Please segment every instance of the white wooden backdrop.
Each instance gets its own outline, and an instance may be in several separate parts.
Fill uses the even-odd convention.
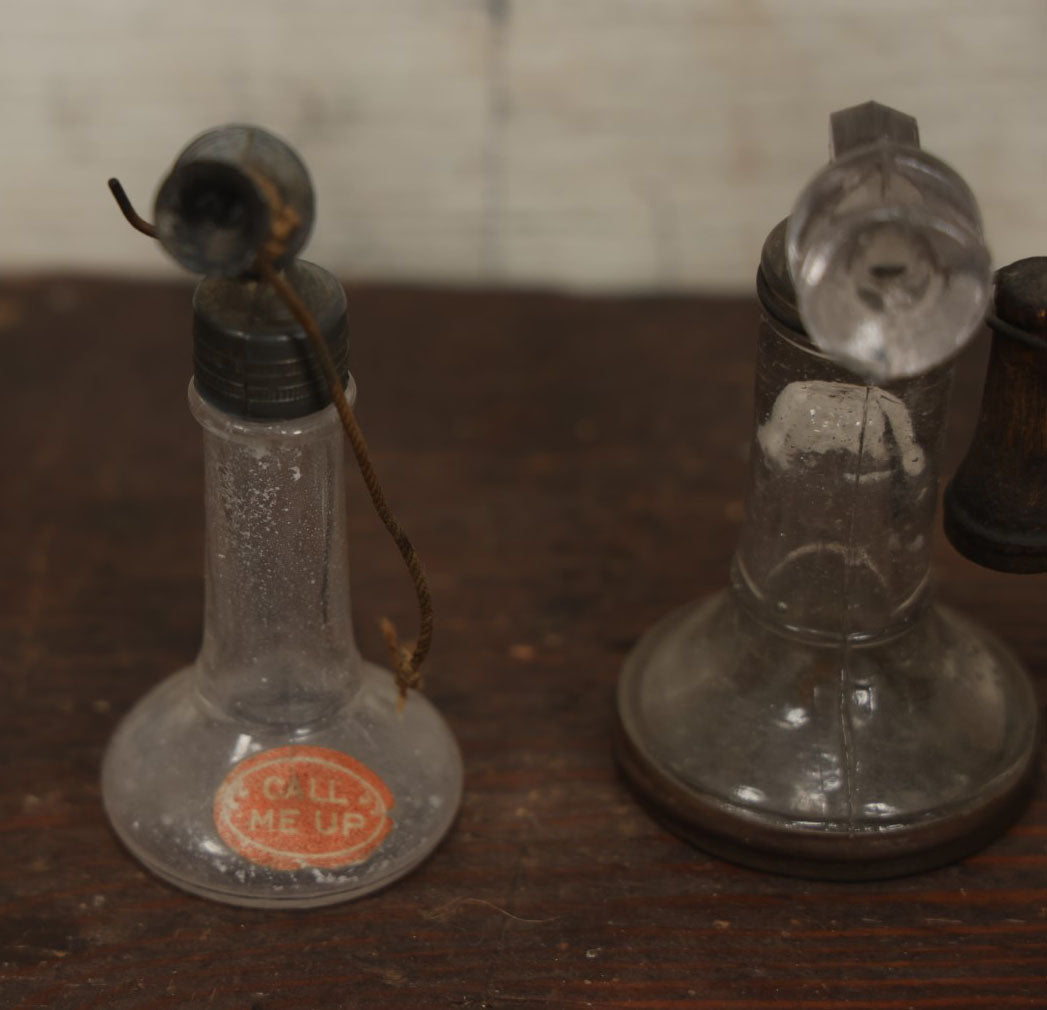
[[[828,112],[872,97],[918,116],[925,147],[957,167],[978,194],[997,262],[1047,251],[1047,116],[1047,1],[1039,0],[399,0],[4,0],[0,48],[0,268],[8,273],[48,269],[174,271],[157,250],[122,224],[104,186],[107,175],[118,174],[144,213],[149,213],[155,185],[184,142],[208,126],[235,120],[265,124],[293,142],[312,166],[321,214],[309,255],[348,277],[444,283],[546,285],[589,288],[749,290],[762,239],[826,156]]]

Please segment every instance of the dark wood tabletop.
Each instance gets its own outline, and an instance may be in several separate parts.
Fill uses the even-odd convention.
[[[465,802],[451,835],[423,866],[385,891],[349,904],[302,912],[239,910],[183,894],[144,872],[110,833],[99,799],[99,760],[116,722],[149,687],[194,658],[202,621],[201,436],[184,403],[189,367],[190,289],[184,285],[45,278],[0,283],[0,428],[3,444],[0,544],[0,846],[0,1006],[7,1008],[514,1008],[972,1008],[1047,1007],[1047,793],[1040,785],[1020,823],[978,855],[936,872],[873,884],[818,883],[758,873],[703,855],[653,823],[618,776],[612,754],[613,690],[625,653],[669,609],[723,586],[742,515],[757,307],[753,301],[683,298],[578,299],[538,295],[350,287],[352,367],[360,388],[359,414],[390,497],[428,565],[439,617],[428,691],[459,737],[467,768]],[[963,560],[939,537],[936,558],[939,595],[1003,636],[1028,665],[1042,693],[1047,672],[1047,577],[995,575]],[[411,588],[355,477],[350,488],[351,560],[357,634],[364,653],[384,657],[376,620],[388,613],[406,633],[414,624]],[[985,341],[960,360],[948,465],[961,456],[977,402]]]

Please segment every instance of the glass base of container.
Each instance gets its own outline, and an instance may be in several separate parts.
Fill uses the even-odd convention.
[[[118,837],[146,867],[171,884],[206,898],[239,906],[302,908],[348,901],[386,886],[408,873],[429,855],[451,827],[461,800],[463,769],[456,741],[440,714],[424,697],[412,692],[401,711],[392,674],[372,664],[360,662],[358,686],[318,708],[325,714],[303,726],[234,720],[212,709],[198,692],[194,667],[173,675],[144,697],[118,726],[103,760],[102,785],[105,808]]]
[[[1030,680],[1017,660],[996,639],[942,606],[929,606],[911,626],[890,640],[864,643],[817,642],[760,623],[739,606],[732,591],[727,591],[671,614],[644,637],[627,660],[619,686],[616,750],[621,766],[642,799],[669,828],[704,850],[738,863],[792,875],[845,880],[874,879],[921,871],[959,859],[984,845],[1017,815],[1031,783],[1039,739],[1037,705]]]

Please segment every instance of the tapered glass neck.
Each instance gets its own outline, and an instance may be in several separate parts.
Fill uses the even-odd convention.
[[[924,374],[881,386],[869,384],[810,345],[804,336],[767,315],[761,323],[756,372],[755,421],[745,522],[734,566],[735,589],[765,620],[815,638],[873,640],[894,634],[908,623],[923,600],[927,584],[939,477],[940,454],[952,369],[948,363]]]
[[[333,406],[297,419],[261,422],[244,420],[223,411],[202,398],[191,383],[189,394],[190,408],[204,430],[205,500],[205,613],[203,643],[197,662],[198,690],[210,705],[235,718],[288,727],[309,725],[338,707],[356,682],[359,659],[352,630],[346,540],[342,434]]]

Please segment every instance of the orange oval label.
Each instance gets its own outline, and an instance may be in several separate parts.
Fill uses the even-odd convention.
[[[234,851],[254,863],[274,869],[290,870],[308,867],[337,868],[365,861],[393,827],[387,812],[394,806],[393,796],[377,774],[358,761],[333,749],[305,746],[290,746],[264,751],[237,764],[224,779],[214,798],[214,820],[220,837]]]

